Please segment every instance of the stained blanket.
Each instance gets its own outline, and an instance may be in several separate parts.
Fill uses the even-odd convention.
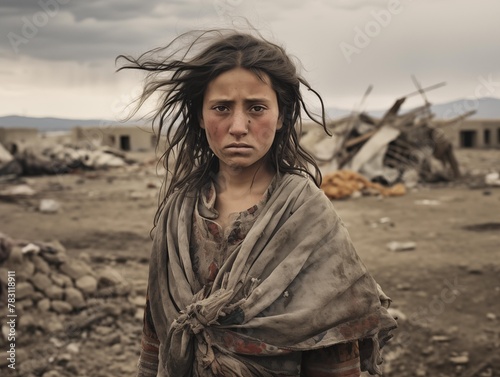
[[[178,194],[171,196],[163,212],[155,235],[150,263],[149,286],[148,291],[152,317],[160,342],[158,375],[171,377],[212,376],[222,375],[244,377],[273,376],[243,355],[272,355],[286,352],[310,350],[359,339],[363,349],[361,353],[361,368],[373,374],[380,373],[380,349],[391,337],[391,332],[397,325],[387,311],[389,300],[381,291],[357,255],[347,231],[328,198],[307,177],[287,174],[279,178],[277,186],[246,237],[220,268],[213,285],[197,292],[189,247],[193,209],[197,199],[196,193]]]

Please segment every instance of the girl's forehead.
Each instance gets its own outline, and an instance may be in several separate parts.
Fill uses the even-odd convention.
[[[205,94],[212,92],[243,90],[252,91],[273,91],[270,78],[266,73],[258,74],[247,69],[238,67],[224,72],[215,77],[208,83]]]

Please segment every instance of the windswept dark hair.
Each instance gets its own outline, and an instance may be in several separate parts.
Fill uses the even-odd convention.
[[[209,83],[219,75],[234,68],[244,68],[256,74],[263,81],[267,75],[277,96],[280,118],[283,123],[282,128],[277,132],[269,153],[270,161],[278,173],[308,174],[317,185],[321,185],[321,173],[312,156],[300,146],[298,134],[302,126],[301,109],[315,122],[322,126],[327,133],[323,102],[320,95],[312,89],[305,79],[298,74],[297,68],[283,48],[259,36],[228,30],[210,30],[208,31],[196,31],[182,34],[165,47],[148,51],[137,58],[121,55],[116,58],[127,61],[117,70],[134,69],[148,72],[142,94],[138,101],[137,111],[152,94],[160,94],[160,104],[153,117],[153,125],[157,124],[158,143],[161,139],[161,133],[166,127],[167,147],[160,159],[167,171],[159,201],[159,207],[154,220],[155,226],[168,197],[177,190],[199,189],[218,171],[218,160],[210,148],[204,131],[200,126],[204,93]],[[321,105],[321,116],[315,116],[306,107],[300,89],[301,84],[317,96]],[[175,159],[172,172],[169,162]],[[191,39],[189,43],[184,42],[186,38]]]

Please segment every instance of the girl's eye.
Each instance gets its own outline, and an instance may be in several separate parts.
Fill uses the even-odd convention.
[[[252,107],[252,111],[257,112],[261,112],[265,110],[265,107],[260,105],[256,105]]]
[[[218,106],[213,107],[214,110],[218,112],[223,112],[227,110],[227,107],[222,105],[218,105]]]

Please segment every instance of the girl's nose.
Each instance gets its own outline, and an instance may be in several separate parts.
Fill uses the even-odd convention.
[[[242,136],[247,134],[248,132],[248,125],[249,121],[247,116],[246,115],[243,111],[236,111],[233,116],[231,125],[229,131],[231,135],[238,136]]]

